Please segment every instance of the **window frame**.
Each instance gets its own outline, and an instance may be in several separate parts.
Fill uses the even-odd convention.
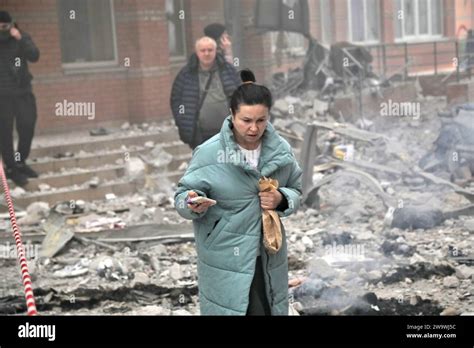
[[[378,21],[377,20],[378,28],[378,39],[367,39],[367,30],[368,26],[367,15],[367,0],[363,0],[364,6],[363,6],[365,30],[364,31],[364,41],[357,41],[353,39],[352,22],[352,17],[351,0],[347,0],[346,4],[348,13],[348,38],[351,43],[362,44],[366,45],[377,44],[381,42],[380,36],[381,34],[380,11],[380,4],[379,0],[376,0],[378,5],[378,13],[377,17]]]
[[[77,62],[63,63],[61,57],[62,67],[65,70],[80,70],[90,68],[105,68],[119,66],[118,55],[117,41],[116,28],[115,15],[114,4],[114,0],[109,0],[111,15],[112,32],[113,48],[114,60],[103,61],[83,62]],[[60,46],[61,44],[61,38],[60,40]]]
[[[177,55],[172,54],[171,50],[169,48],[169,42],[170,36],[169,23],[171,20],[167,17],[166,16],[167,32],[168,46],[169,56],[172,61],[180,61],[187,58],[187,45],[186,28],[184,20],[180,20],[180,23],[182,27],[181,33],[182,32],[183,52],[183,54]],[[184,9],[184,1],[182,0],[178,0],[180,3],[182,9]],[[174,0],[166,0],[165,3],[165,12],[166,10],[166,1],[170,1],[174,2]],[[174,7],[173,5],[173,10],[175,10]]]
[[[443,2],[437,2],[441,5],[439,7],[441,21],[440,22],[440,34],[432,34],[432,28],[433,13],[432,6],[433,2],[430,0],[427,1],[428,11],[427,21],[428,29],[428,34],[419,34],[420,29],[419,8],[419,0],[411,0],[415,5],[414,9],[415,9],[415,35],[405,35],[405,19],[402,19],[400,37],[394,37],[394,43],[413,42],[418,42],[441,41],[447,40],[443,33],[444,31],[443,15],[444,13]],[[395,7],[394,26],[396,26],[398,20],[399,22],[398,15],[397,0],[393,0]],[[399,0],[401,5],[401,10],[404,10],[404,0]],[[396,27],[394,27],[394,33],[396,36]]]

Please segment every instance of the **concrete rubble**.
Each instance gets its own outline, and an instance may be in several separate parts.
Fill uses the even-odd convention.
[[[460,166],[450,166],[438,159],[453,149],[442,145],[446,143],[446,126],[457,120],[446,104],[446,97],[418,97],[421,113],[418,118],[381,117],[378,109],[366,110],[362,116],[334,112],[333,103],[341,89],[324,86],[339,76],[324,68],[325,76],[319,87],[293,95],[287,94],[277,99],[272,110],[273,124],[292,145],[298,158],[302,153],[309,123],[318,128],[314,166],[309,170],[312,186],[305,193],[305,205],[294,215],[284,219],[287,233],[290,280],[290,303],[298,315],[460,315],[474,312],[474,214],[471,208],[474,195],[473,169],[469,151],[462,147],[473,143],[460,141]],[[11,194],[16,198],[46,197],[39,194],[65,193],[81,189],[93,192],[112,185],[134,183],[134,190],[125,194],[107,189],[96,199],[65,199],[56,203],[37,202],[18,209],[23,236],[37,247],[56,249],[53,256],[30,259],[38,308],[43,314],[172,315],[199,315],[196,264],[197,256],[193,243],[192,224],[178,216],[174,208],[173,195],[177,184],[167,174],[172,171],[184,172],[191,152],[172,154],[157,140],[147,140],[142,144],[123,145],[119,148],[73,151],[37,158],[35,163],[106,156],[113,158],[113,164],[105,162],[101,168],[105,171],[119,166],[123,172],[113,179],[90,174],[83,183],[60,187],[39,183],[35,192],[14,187]],[[3,275],[0,291],[0,315],[21,313],[25,311],[15,258],[0,258]],[[125,124],[116,129],[94,132],[96,138],[107,139],[121,135],[142,137],[172,127],[168,124]],[[62,245],[41,245],[47,233],[70,232]],[[10,236],[8,216],[1,208],[0,235],[4,244]],[[49,174],[79,175],[91,170],[79,166],[53,170]],[[455,115],[474,118],[471,111],[463,109]],[[451,119],[446,119],[446,110],[452,113]],[[51,231],[58,224],[64,228]]]
[[[277,110],[275,124],[280,131],[302,146],[306,133],[305,127],[291,127],[292,122],[325,125],[319,128],[317,143],[319,150],[316,157],[312,185],[318,186],[305,202],[313,208],[300,211],[286,222],[289,233],[290,273],[294,279],[307,278],[303,283],[290,289],[290,296],[299,312],[308,315],[458,315],[471,312],[474,307],[473,293],[474,289],[474,258],[472,226],[474,183],[472,179],[471,157],[468,151],[463,152],[460,163],[467,163],[467,173],[461,187],[450,167],[438,165],[433,172],[434,176],[419,176],[418,162],[434,150],[439,150],[439,137],[446,137],[443,126],[447,121],[438,116],[446,107],[444,98],[423,98],[419,100],[422,112],[419,120],[382,119],[377,113],[370,115],[370,131],[385,136],[384,140],[373,143],[362,140],[356,132],[335,133],[325,124],[338,124],[339,118],[327,113],[322,117],[311,110],[304,96],[294,107],[300,115],[308,115],[306,119],[291,117]],[[370,175],[381,186],[382,194],[370,188],[365,181],[344,171],[355,171],[356,168]],[[335,149],[350,146],[354,149],[351,157],[339,157]],[[304,247],[306,238],[311,238],[314,249],[308,250]],[[456,144],[472,146],[471,142],[460,139]],[[470,136],[469,127],[462,130]],[[334,179],[330,181],[324,180],[332,175]],[[474,113],[469,116],[472,124]]]

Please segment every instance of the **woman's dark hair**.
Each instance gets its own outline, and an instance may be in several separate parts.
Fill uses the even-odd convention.
[[[266,87],[255,83],[256,81],[255,76],[252,71],[248,69],[243,69],[245,70],[240,71],[240,76],[243,84],[238,87],[234,92],[231,98],[230,105],[231,110],[234,116],[239,109],[240,105],[257,105],[262,104],[268,107],[269,111],[272,105],[273,99],[270,90]]]

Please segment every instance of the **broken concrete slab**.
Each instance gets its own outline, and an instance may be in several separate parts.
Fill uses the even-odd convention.
[[[183,275],[180,264],[176,263],[172,263],[174,264],[169,268],[171,278],[175,280],[180,280],[183,276]]]
[[[146,165],[143,160],[138,157],[131,157],[130,159],[125,162],[126,174],[129,177],[133,180],[134,179],[141,177],[145,175],[146,167]]]
[[[46,231],[46,236],[43,241],[41,247],[40,253],[40,257],[44,257],[49,258],[53,257],[74,237],[74,233],[66,227],[66,218],[59,214],[54,211],[52,211],[42,228]]]
[[[460,279],[466,279],[473,278],[474,274],[474,267],[465,265],[461,265],[456,267],[456,276]]]
[[[456,288],[458,287],[460,283],[458,279],[459,278],[457,278],[453,276],[448,276],[443,279],[443,286],[446,288]]]
[[[50,208],[48,203],[44,202],[34,202],[27,207],[27,215],[19,219],[18,222],[20,226],[29,225],[33,225],[40,224],[42,220],[48,217],[50,212]]]
[[[150,171],[156,170],[163,171],[165,167],[173,161],[173,156],[165,150],[165,148],[161,144],[157,144],[151,151],[148,155],[140,155],[140,157],[148,166]]]
[[[150,284],[150,279],[148,275],[146,273],[142,272],[137,272],[135,273],[134,274],[134,278],[132,279],[131,286],[134,287],[139,284],[145,285]]]
[[[183,242],[195,239],[192,229],[192,225],[172,224],[145,224],[143,225],[139,225],[126,227],[120,230],[107,230],[100,233],[99,241],[108,242],[131,242],[168,240],[182,240]]]

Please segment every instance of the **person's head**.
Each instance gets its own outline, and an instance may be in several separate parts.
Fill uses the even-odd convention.
[[[223,35],[227,35],[228,36],[225,26],[219,23],[214,23],[207,25],[204,29],[204,33],[207,37],[211,37],[213,39],[219,44],[220,40]]]
[[[0,11],[0,39],[6,39],[10,37],[10,33],[11,29],[13,26],[13,22],[12,18],[8,12],[6,11]]]
[[[217,44],[215,40],[209,37],[205,36],[197,40],[195,46],[195,51],[197,56],[199,60],[200,66],[205,70],[209,70],[214,64],[216,58],[216,54]]]
[[[245,69],[240,72],[241,80],[244,82],[234,92],[231,98],[230,104],[234,134],[238,143],[242,146],[252,149],[257,147],[266,128],[269,118],[269,113],[273,102],[271,93],[267,87],[256,84],[256,80],[252,71]]]

